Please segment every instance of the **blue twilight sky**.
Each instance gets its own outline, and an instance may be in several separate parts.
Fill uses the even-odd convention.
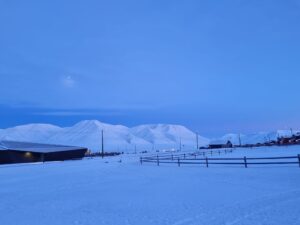
[[[182,124],[207,136],[214,136],[229,132],[240,132],[247,133],[257,131],[300,127],[300,0],[149,0],[53,0],[49,1],[31,0],[0,0],[0,127],[4,128],[19,124],[35,122],[52,123],[63,126],[69,126],[83,119],[98,119],[105,122],[132,126],[144,123],[171,123]]]

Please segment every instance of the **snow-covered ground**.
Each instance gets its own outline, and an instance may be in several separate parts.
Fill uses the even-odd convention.
[[[42,164],[0,166],[0,224],[7,225],[69,225],[73,224],[92,225],[177,225],[199,225],[203,224],[214,225],[256,225],[260,224],[269,225],[300,225],[300,169],[297,165],[279,166],[251,167],[247,169],[239,167],[213,167],[207,168],[195,166],[188,166],[164,165],[159,167],[154,164],[145,164],[141,166],[138,161],[138,156],[124,155],[119,157],[106,159],[88,159],[80,161],[57,162]],[[244,149],[236,151],[229,156],[258,156],[295,155],[300,153],[300,146],[289,148],[282,147],[268,148]],[[122,158],[122,163],[117,162]]]

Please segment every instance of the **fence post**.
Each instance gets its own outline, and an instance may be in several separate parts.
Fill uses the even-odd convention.
[[[244,164],[246,169],[248,166],[247,162],[247,158],[245,156],[244,159]]]
[[[157,166],[159,166],[159,156],[157,154]]]
[[[184,154],[184,159],[186,159],[186,154]]]
[[[299,168],[300,166],[300,154],[298,154],[298,158]]]
[[[174,160],[173,155],[172,153],[171,158],[172,156],[172,162]]]
[[[206,166],[208,169],[208,158],[206,157],[205,161],[206,159]]]
[[[180,167],[180,158],[178,158],[178,167]]]
[[[141,156],[140,158],[140,162],[142,166],[143,161]]]
[[[197,156],[195,152],[194,157],[196,160],[197,158]]]

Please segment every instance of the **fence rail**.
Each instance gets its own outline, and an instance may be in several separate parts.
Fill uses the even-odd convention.
[[[232,153],[235,149],[236,148],[232,148],[228,149],[222,149],[216,150],[202,151],[187,153],[177,154],[173,154],[169,153],[159,154],[159,158],[162,159],[179,159],[177,158],[183,159],[194,158],[198,159],[196,158],[200,156],[206,157],[204,156],[211,156],[216,155],[227,154]],[[153,155],[150,155],[143,157],[144,159],[149,158],[153,159],[152,158],[157,157],[157,153],[156,155],[151,154]]]
[[[140,162],[141,164],[146,163],[154,163],[158,166],[161,164],[176,164],[179,166],[186,164],[189,165],[205,165],[207,168],[210,165],[240,165],[246,168],[250,165],[283,165],[298,164],[300,168],[300,154],[296,156],[274,157],[263,157],[259,158],[255,157],[251,157],[229,158],[210,158],[206,157],[196,158],[191,157],[191,155],[186,156],[178,155],[172,155],[167,157],[165,156],[158,156],[160,155],[155,156],[141,157]]]

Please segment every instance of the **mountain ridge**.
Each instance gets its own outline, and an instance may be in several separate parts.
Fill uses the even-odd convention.
[[[102,129],[104,132],[104,141],[105,151],[120,151],[124,152],[143,151],[168,150],[176,150],[181,149],[184,151],[189,151],[196,150],[196,133],[181,125],[171,124],[146,124],[130,127],[118,124],[117,125],[106,123],[96,120],[83,120],[70,127],[60,127],[52,124],[36,123],[21,125],[5,129],[0,129],[0,140],[31,142],[50,144],[59,144],[86,147],[95,152],[101,150],[101,137]],[[249,134],[240,134],[230,133],[218,138],[209,139],[198,135],[199,147],[209,145],[210,142],[224,142],[231,141],[234,145],[245,144],[254,144],[277,140],[278,137],[286,136],[290,136],[299,132],[298,130],[293,131],[289,130],[279,130],[268,132],[260,132]]]
[[[7,140],[33,142],[54,144],[73,145],[87,147],[93,151],[100,151],[101,145],[101,132],[104,131],[104,145],[106,151],[121,151],[128,152],[137,150],[140,151],[150,151],[160,149],[180,149],[180,140],[183,146],[181,147],[187,150],[196,150],[196,134],[187,128],[181,125],[169,124],[146,124],[137,126],[130,128],[123,125],[114,125],[95,120],[83,120],[70,127],[61,127],[50,124],[27,124],[5,129],[0,129],[0,139]],[[209,139],[199,136],[199,145],[204,146],[209,143]]]

